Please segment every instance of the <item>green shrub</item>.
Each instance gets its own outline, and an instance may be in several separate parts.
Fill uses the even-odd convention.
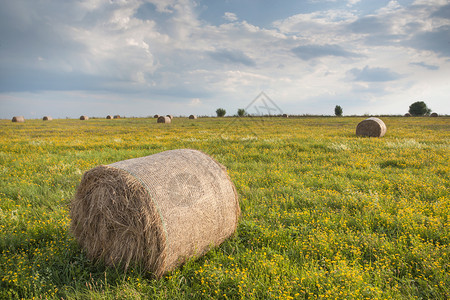
[[[420,116],[429,115],[431,111],[431,109],[427,107],[426,103],[422,101],[419,101],[415,102],[409,106],[409,113],[414,116]]]
[[[224,117],[226,113],[226,110],[222,108],[218,108],[216,111],[217,117]]]

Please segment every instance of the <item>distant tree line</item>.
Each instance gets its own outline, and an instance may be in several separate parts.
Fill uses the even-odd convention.
[[[412,103],[409,107],[409,113],[413,116],[419,116],[430,115],[431,111],[431,109],[427,107],[426,103],[423,101],[419,101]],[[343,115],[343,109],[340,105],[336,105],[334,109],[334,114],[339,117]],[[241,108],[237,110],[237,116],[241,117],[248,116],[252,116],[247,113],[245,109]],[[226,114],[226,110],[222,108],[218,108],[216,111],[217,117],[224,117]],[[277,115],[273,115],[271,116],[275,116]],[[307,116],[307,113],[306,115],[303,116]]]

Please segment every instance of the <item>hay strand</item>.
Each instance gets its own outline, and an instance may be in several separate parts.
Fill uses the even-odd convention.
[[[181,149],[167,151],[149,156],[117,162],[107,166],[102,165],[85,172],[71,205],[71,231],[90,259],[99,259],[110,265],[127,267],[131,264],[137,263],[158,277],[175,268],[191,257],[199,257],[213,246],[217,246],[235,232],[240,210],[236,191],[223,166],[204,153],[196,150]]]
[[[157,123],[171,123],[171,121],[172,119],[166,116],[160,116],[159,118],[158,116]]]
[[[381,137],[385,135],[387,129],[386,126],[382,120],[378,118],[372,117],[362,121],[357,125],[356,130],[356,135],[360,136],[377,137]]]
[[[12,122],[25,122],[25,120],[23,116],[15,116],[12,118]]]

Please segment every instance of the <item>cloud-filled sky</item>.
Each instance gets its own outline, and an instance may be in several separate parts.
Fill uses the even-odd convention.
[[[200,0],[15,0],[0,2],[0,118],[12,118],[15,114],[36,119],[48,114],[56,118],[77,117],[83,114],[102,117],[111,114],[130,116],[149,116],[155,114],[190,115],[214,115],[217,108],[225,108],[228,115],[236,113],[238,108],[245,108],[262,90],[286,114],[334,114],[335,105],[343,106],[344,114],[404,114],[414,101],[425,101],[432,110],[442,114],[450,114],[450,2],[446,0],[346,0],[307,0],[301,1],[237,0],[212,1]]]

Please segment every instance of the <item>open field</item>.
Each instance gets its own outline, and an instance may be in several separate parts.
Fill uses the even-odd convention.
[[[365,138],[354,136],[356,125],[365,117],[311,118],[239,118],[174,119],[172,124],[156,124],[156,119],[80,120],[27,120],[22,124],[0,119],[0,299],[32,298],[97,299],[296,299],[336,298],[344,299],[449,299],[450,292],[450,118],[417,118],[383,117],[388,132],[384,138]],[[88,260],[69,233],[69,203],[84,172],[94,166],[179,148],[192,148],[204,151],[226,166],[239,194],[242,215],[236,235],[200,259],[190,261],[181,268],[156,281],[133,266],[127,273]]]

